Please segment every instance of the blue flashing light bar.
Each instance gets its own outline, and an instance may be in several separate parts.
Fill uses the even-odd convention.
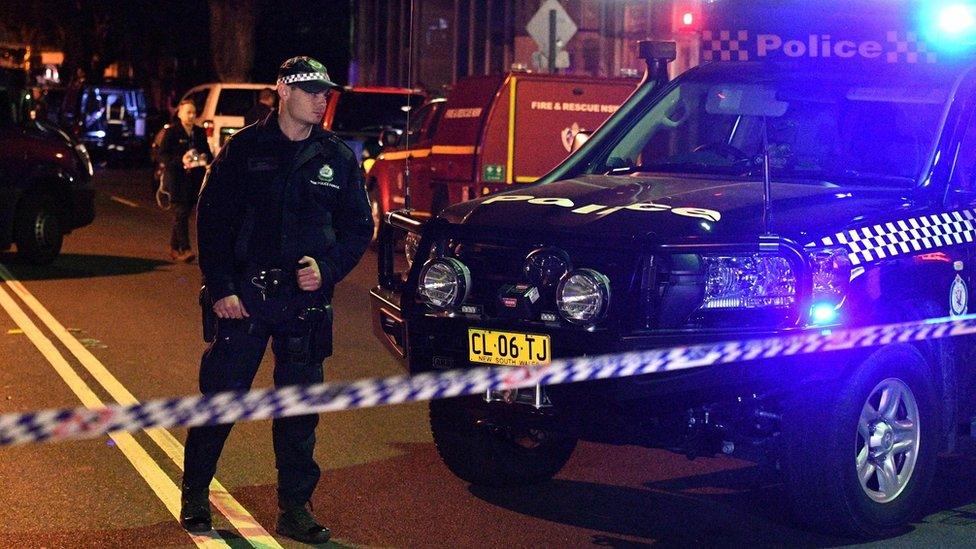
[[[947,53],[960,53],[976,49],[976,1],[958,1],[940,0],[932,2],[923,2],[920,17],[920,28],[924,37],[929,45]]]
[[[938,22],[940,29],[951,35],[962,35],[971,31],[976,21],[974,18],[972,7],[963,5],[949,5],[942,9],[939,14]]]

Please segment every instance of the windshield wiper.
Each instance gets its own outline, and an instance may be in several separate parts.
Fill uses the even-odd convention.
[[[742,175],[747,175],[747,173],[740,170],[734,166],[714,166],[691,162],[661,162],[650,164],[644,164],[633,166],[625,166],[616,168],[612,168],[605,173],[608,175],[626,175],[638,172],[650,172],[683,173],[709,175],[725,175],[729,176]]]
[[[848,169],[842,174],[846,178],[869,179],[902,183],[904,184],[911,185],[916,181],[911,177],[887,174],[871,172],[861,172],[854,170]]]

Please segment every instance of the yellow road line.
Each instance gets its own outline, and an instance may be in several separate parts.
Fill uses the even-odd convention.
[[[139,402],[108,370],[102,363],[59,322],[41,304],[4,266],[0,264],[0,279],[5,280],[7,284],[69,350],[85,368],[118,403],[124,405],[135,404]],[[280,545],[223,486],[215,477],[210,486],[210,498],[216,509],[230,521],[234,528],[254,546],[281,549]],[[182,471],[184,467],[183,460],[183,445],[168,431],[161,428],[151,428],[144,431],[153,440]]]
[[[0,305],[24,332],[35,346],[48,361],[85,406],[90,408],[103,407],[104,404],[70,366],[67,361],[54,345],[40,330],[14,300],[7,291],[0,287]],[[179,519],[180,505],[180,490],[176,485],[129,433],[116,433],[109,436],[175,518]],[[198,547],[229,547],[220,536],[215,533],[208,536],[190,536]]]
[[[109,198],[114,201],[133,208],[138,208],[139,204],[133,201],[122,198],[118,196],[113,195]]]

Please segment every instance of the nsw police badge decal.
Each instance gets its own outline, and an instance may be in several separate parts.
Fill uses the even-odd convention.
[[[957,317],[967,314],[968,310],[968,289],[964,280],[957,274],[950,288],[950,317]]]
[[[332,167],[328,164],[324,164],[320,169],[318,173],[318,180],[328,183],[333,181],[334,177],[334,171]]]

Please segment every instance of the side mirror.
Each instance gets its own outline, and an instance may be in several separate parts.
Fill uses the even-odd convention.
[[[570,154],[574,153],[582,147],[587,141],[593,132],[590,130],[581,130],[574,135],[571,148]]]
[[[387,129],[380,132],[379,141],[383,147],[395,147],[399,144],[402,132],[402,130],[392,129]]]

